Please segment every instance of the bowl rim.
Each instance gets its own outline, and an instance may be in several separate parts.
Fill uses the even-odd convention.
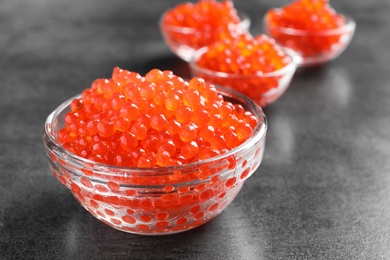
[[[164,12],[161,16],[159,20],[159,25],[161,29],[165,28],[171,31],[185,34],[189,34],[197,32],[201,31],[192,27],[188,27],[176,25],[168,25],[164,23],[164,19],[166,15],[171,9],[169,10]],[[236,25],[241,26],[243,30],[244,29],[248,30],[250,26],[251,22],[250,16],[245,12],[241,10],[236,9],[237,14],[240,19],[240,23],[236,24],[229,23],[229,25]],[[213,31],[213,28],[208,28],[210,29],[206,31]]]
[[[159,167],[147,167],[143,168],[119,166],[101,163],[90,160],[74,154],[63,147],[58,140],[54,133],[52,126],[58,119],[59,114],[69,108],[72,101],[76,98],[81,97],[81,94],[75,95],[61,104],[54,110],[50,114],[46,119],[43,131],[42,137],[46,150],[54,152],[57,157],[65,158],[68,163],[79,165],[85,169],[90,169],[94,171],[97,169],[103,169],[103,171],[106,176],[117,175],[121,173],[131,172],[132,173],[137,172],[137,176],[142,176],[142,174],[163,176],[166,175],[171,175],[176,171],[182,170],[182,174],[186,174],[186,170],[209,163],[216,162],[225,158],[225,159],[245,149],[249,146],[253,146],[253,144],[260,141],[265,138],[268,126],[267,119],[262,108],[248,97],[232,89],[221,86],[213,85],[215,86],[219,94],[236,99],[241,103],[251,108],[250,112],[258,118],[258,123],[252,132],[252,136],[243,143],[227,152],[214,157],[209,158],[205,160],[198,161],[183,165]]]
[[[196,64],[197,60],[205,53],[208,51],[208,46],[205,46],[196,51],[189,63],[189,65],[192,71],[197,71],[201,73],[206,74],[210,76],[222,78],[247,79],[259,78],[266,78],[271,77],[282,76],[288,72],[295,72],[297,66],[297,62],[296,57],[285,52],[283,53],[290,58],[291,62],[282,68],[278,70],[273,71],[264,73],[260,72],[255,74],[245,75],[212,70],[201,67]]]
[[[342,26],[337,28],[325,30],[316,31],[312,31],[307,29],[298,29],[286,27],[276,26],[272,26],[272,28],[277,30],[281,33],[297,36],[329,36],[343,33],[348,32],[352,32],[355,30],[356,26],[356,22],[353,18],[353,17],[347,14],[342,13],[338,13],[338,14],[343,16],[344,17],[346,21],[345,25]],[[266,30],[269,26],[269,23],[267,22],[268,18],[269,10],[264,17],[263,20],[264,26]],[[281,10],[281,8],[276,8],[273,10]]]

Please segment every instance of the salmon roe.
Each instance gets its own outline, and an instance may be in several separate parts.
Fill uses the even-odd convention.
[[[269,10],[265,17],[268,33],[278,41],[282,45],[297,51],[303,56],[312,56],[324,52],[329,52],[335,44],[339,42],[344,32],[343,31],[331,33],[327,32],[346,26],[346,18],[342,15],[337,13],[330,5],[327,0],[296,0],[291,3],[281,8]],[[292,33],[288,33],[288,29],[305,30],[305,32],[297,31]]]
[[[80,98],[74,99],[70,105],[71,111],[67,113],[64,120],[66,125],[58,133],[58,139],[65,149],[81,157],[97,162],[112,165],[134,167],[160,167],[186,164],[210,158],[224,153],[236,147],[247,140],[252,135],[252,129],[257,125],[258,121],[250,112],[244,110],[242,106],[225,101],[213,85],[207,84],[203,79],[195,77],[188,81],[184,80],[170,71],[151,70],[145,76],[115,67],[111,79],[96,79],[91,86],[83,91]]]
[[[191,68],[196,75],[211,83],[230,87],[246,95],[261,105],[266,105],[263,96],[271,90],[279,87],[279,81],[289,70],[285,72],[281,71],[287,66],[292,64],[292,60],[272,38],[262,34],[254,36],[248,33],[241,33],[223,32],[221,36],[220,40],[208,46],[207,49],[201,49],[195,57],[191,64]]]
[[[209,70],[222,72],[244,76],[261,75],[281,69],[291,62],[291,58],[285,54],[272,38],[262,34],[255,37],[248,33],[222,33],[220,41],[219,41],[209,46],[207,51],[196,60],[196,65]],[[271,88],[276,86],[267,86]]]
[[[187,2],[178,5],[174,8],[166,12],[162,20],[162,27],[165,32],[169,34],[171,41],[190,47],[196,50],[217,40],[219,36],[219,33],[227,28],[234,29],[241,21],[234,6],[232,1],[225,0],[220,2],[215,0],[201,0],[196,3],[191,3]]]

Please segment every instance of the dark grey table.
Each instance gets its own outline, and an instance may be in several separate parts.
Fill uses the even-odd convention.
[[[297,71],[289,89],[277,102],[264,109],[270,123],[265,157],[261,166],[249,180],[234,202],[219,216],[207,224],[191,231],[175,235],[154,237],[132,235],[115,230],[93,218],[50,173],[44,154],[41,133],[46,116],[60,103],[88,87],[96,77],[109,77],[114,66],[145,73],[153,68],[169,69],[184,77],[189,76],[188,66],[173,55],[163,41],[158,28],[159,17],[166,9],[174,6],[178,1],[149,0],[145,1],[61,0],[2,0],[0,4],[0,253],[0,259],[376,259],[390,259],[390,15],[390,2],[386,0],[366,1],[332,1],[334,7],[353,16],[357,22],[357,31],[349,48],[341,57],[324,67]],[[268,8],[284,4],[288,1],[246,1],[235,1],[236,7],[248,13],[252,20],[251,33],[260,34],[262,17]]]

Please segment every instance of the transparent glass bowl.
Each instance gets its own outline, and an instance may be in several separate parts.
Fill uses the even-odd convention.
[[[218,32],[212,30],[204,31],[200,31],[194,28],[187,27],[173,26],[167,25],[163,23],[164,19],[165,13],[161,17],[159,24],[162,36],[166,43],[169,47],[173,53],[174,53],[183,60],[189,63],[197,49],[207,46],[215,41],[216,36]],[[249,16],[245,12],[239,11],[237,12],[241,22],[238,25],[238,29],[243,32],[248,31],[251,23]]]
[[[242,75],[210,70],[198,66],[197,62],[202,55],[208,51],[208,47],[204,47],[196,52],[190,63],[190,68],[193,75],[203,78],[206,81],[213,84],[227,87],[239,92],[247,96],[263,108],[275,101],[285,92],[289,85],[296,70],[296,66],[295,61],[291,58],[292,62],[286,66],[279,70],[262,74],[246,75]]]
[[[52,112],[46,120],[43,135],[43,140],[47,157],[51,171],[56,178],[71,191],[80,204],[95,217],[113,228],[130,233],[149,235],[157,235],[170,234],[189,230],[205,223],[221,213],[233,200],[239,192],[245,181],[259,166],[263,157],[267,125],[265,116],[261,108],[246,97],[229,89],[217,87],[218,92],[227,100],[233,103],[240,104],[258,119],[258,123],[249,139],[238,147],[222,155],[202,161],[181,166],[176,166],[156,168],[139,168],[119,167],[97,163],[77,156],[64,149],[59,142],[57,136],[58,131],[64,126],[64,117],[70,110],[69,106],[73,98],[65,102]]]
[[[355,32],[356,24],[352,17],[345,15],[346,23],[345,25],[339,28],[330,30],[319,31],[301,30],[290,28],[274,26],[270,25],[267,13],[264,18],[264,29],[266,34],[275,39],[278,44],[283,47],[286,52],[295,57],[295,59],[299,67],[314,66],[320,65],[330,61],[338,57],[348,46]]]

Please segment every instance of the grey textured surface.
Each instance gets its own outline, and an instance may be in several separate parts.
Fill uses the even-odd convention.
[[[390,26],[390,2],[386,0],[367,1],[361,0],[331,2],[337,10],[348,13],[357,20],[357,30],[350,46],[338,59],[321,68],[301,70],[297,72],[290,87],[278,101],[264,109],[270,123],[265,158],[259,169],[249,180],[234,202],[219,216],[207,224],[191,231],[171,236],[150,237],[127,234],[113,229],[94,219],[50,173],[44,154],[41,134],[45,118],[57,105],[86,88],[96,78],[109,76],[114,66],[144,73],[153,68],[169,69],[188,78],[188,67],[171,53],[163,41],[158,28],[158,20],[163,11],[175,5],[177,1],[149,0],[145,1],[59,0],[2,0],[0,6],[0,259],[376,259],[390,259]],[[252,19],[251,31],[256,34],[261,32],[261,18],[269,7],[283,5],[286,1],[247,1],[235,1],[236,7],[249,13]]]

